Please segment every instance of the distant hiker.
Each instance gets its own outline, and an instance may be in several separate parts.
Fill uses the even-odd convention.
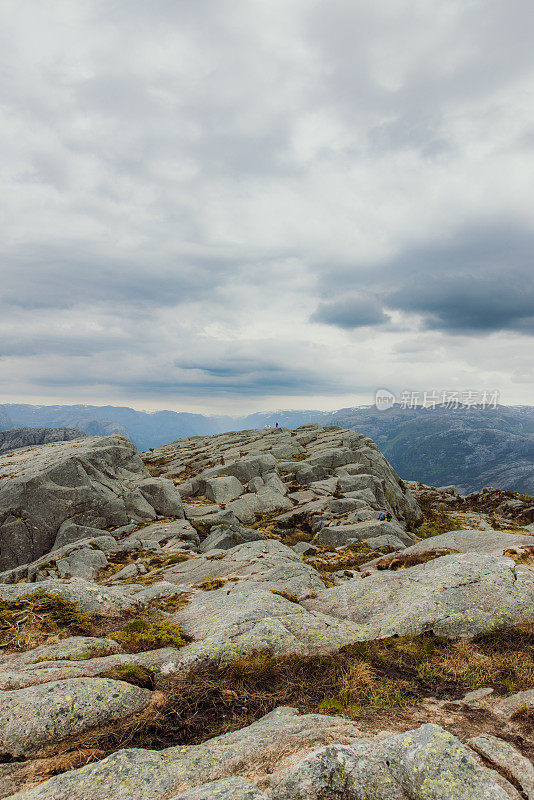
[[[384,513],[382,512],[381,512],[378,517],[378,520],[381,521],[385,521],[386,518]]]
[[[278,428],[279,426],[278,422],[277,421],[275,427]]]
[[[386,519],[389,523],[392,519],[392,514],[388,511],[386,514]]]

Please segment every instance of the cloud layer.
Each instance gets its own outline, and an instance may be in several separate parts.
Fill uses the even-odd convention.
[[[325,407],[370,401],[374,389],[500,389],[504,403],[532,403],[533,252],[534,67],[530,35],[534,9],[529,0],[409,0],[353,0],[169,0],[34,4],[6,1],[1,10],[0,177],[2,181],[0,319],[0,401],[112,402],[190,410],[237,411],[282,405]]]

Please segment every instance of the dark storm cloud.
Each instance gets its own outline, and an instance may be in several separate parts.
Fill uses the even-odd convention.
[[[209,392],[219,396],[238,393],[247,396],[256,396],[326,394],[343,390],[354,390],[354,382],[344,383],[335,378],[324,375],[320,377],[314,369],[303,369],[293,366],[273,365],[259,360],[254,363],[245,358],[238,366],[226,366],[222,361],[219,367],[207,368],[198,366],[180,371],[178,375],[170,374],[156,378],[146,375],[141,378],[131,375],[115,375],[112,384],[122,391],[135,395],[146,394],[150,396],[178,392],[187,396],[196,396]],[[52,376],[34,377],[35,383],[41,386],[66,387],[70,385],[78,387],[89,387],[100,382],[99,378],[90,371],[82,375],[70,372],[62,374],[58,372]],[[365,390],[370,390],[373,386],[365,386]]]
[[[367,264],[345,265],[330,271],[323,279],[323,286],[332,294],[341,294],[340,298],[321,304],[311,319],[346,328],[353,328],[359,325],[380,325],[387,321],[387,309],[421,315],[424,327],[452,334],[473,334],[482,335],[504,330],[526,333],[534,333],[534,231],[514,224],[506,225],[497,220],[486,220],[456,231],[450,238],[442,238],[403,252],[390,259],[371,265]],[[352,286],[355,291],[362,284],[372,288],[380,294],[346,297],[347,286]]]
[[[404,286],[389,294],[386,303],[388,307],[423,315],[425,327],[452,333],[468,333],[481,334],[504,330],[534,334],[534,232],[512,226],[506,227],[496,224],[487,224],[460,232],[452,241],[432,244],[411,251],[385,266],[385,274],[404,279]]]
[[[89,243],[84,248],[78,240],[59,246],[52,246],[45,244],[20,247],[15,254],[5,255],[6,268],[0,298],[0,306],[30,308],[71,308],[78,305],[97,305],[102,308],[108,306],[118,309],[169,306],[196,301],[212,294],[243,266],[238,257],[211,256],[161,255],[157,264],[150,253],[135,252],[119,257]]]
[[[379,299],[371,295],[361,294],[356,294],[338,300],[320,304],[318,308],[311,318],[312,321],[325,323],[348,329],[372,325],[380,325],[389,321],[389,317],[384,312],[383,307]]]

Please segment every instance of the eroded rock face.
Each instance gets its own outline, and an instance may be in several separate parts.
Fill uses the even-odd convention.
[[[180,496],[170,481],[151,477],[129,441],[118,435],[104,438],[95,437],[45,445],[4,455],[0,459],[0,569],[6,569],[31,562],[51,550],[62,525],[67,521],[73,524],[100,530],[130,522],[154,519],[157,515],[183,517],[183,511]]]
[[[369,509],[370,519],[376,519],[377,510],[390,511],[400,527],[415,526],[421,521],[421,512],[411,494],[373,442],[363,435],[334,426],[323,427],[308,425],[294,431],[284,429],[254,430],[181,440],[143,455],[147,464],[158,464],[158,471],[176,480],[182,479],[179,487],[183,497],[194,497],[207,491],[213,498],[211,481],[230,476],[238,479],[245,492],[231,501],[228,493],[228,506],[242,523],[251,524],[257,515],[292,509],[295,504],[293,497],[288,500],[284,484],[295,482],[303,488],[310,487],[312,497],[342,497],[347,493],[361,499],[359,506]],[[237,484],[232,484],[231,494],[238,491]],[[193,470],[193,477],[187,476]]]

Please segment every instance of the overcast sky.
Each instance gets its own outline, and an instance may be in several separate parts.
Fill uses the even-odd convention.
[[[2,0],[0,15],[0,157],[1,161],[0,402],[122,404],[141,408],[233,412],[278,408],[331,408],[372,402],[374,390],[500,390],[502,403],[533,403],[532,335],[534,331],[534,3],[530,0],[129,0]]]

